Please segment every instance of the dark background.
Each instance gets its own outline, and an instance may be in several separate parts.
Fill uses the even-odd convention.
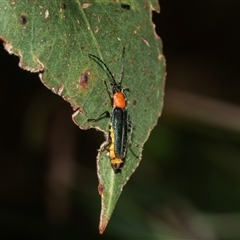
[[[124,189],[104,235],[100,236],[98,232],[98,225],[100,210],[100,197],[97,191],[98,182],[96,174],[95,157],[100,144],[104,139],[101,133],[93,130],[81,131],[71,120],[72,109],[69,104],[45,88],[38,79],[38,75],[21,70],[18,66],[18,58],[7,53],[0,43],[0,149],[1,153],[0,180],[1,207],[0,211],[1,239],[19,238],[30,239],[165,239],[240,239],[240,99],[239,95],[240,87],[239,75],[240,37],[239,31],[240,15],[240,0],[161,0],[161,13],[153,15],[157,31],[163,42],[163,48],[167,63],[167,76],[164,107],[162,116],[145,146],[142,163]]]

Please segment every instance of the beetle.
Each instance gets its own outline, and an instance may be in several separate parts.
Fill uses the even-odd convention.
[[[112,110],[111,115],[108,110],[95,119],[88,119],[88,121],[93,121],[95,122],[107,116],[111,117],[110,118],[109,129],[108,143],[109,149],[109,154],[111,165],[115,173],[120,172],[123,165],[126,154],[127,147],[128,141],[128,137],[129,129],[132,133],[132,124],[129,117],[127,106],[127,99],[124,91],[129,89],[123,89],[122,87],[123,69],[124,71],[123,64],[122,65],[120,81],[117,83],[112,73],[105,63],[98,57],[89,53],[89,57],[102,64],[108,72],[110,84],[112,89],[110,91],[107,84],[105,80],[104,82],[107,90],[111,100],[112,106]],[[125,48],[123,48],[122,59],[123,59]]]

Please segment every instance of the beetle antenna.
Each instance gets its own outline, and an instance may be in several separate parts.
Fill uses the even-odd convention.
[[[106,69],[109,74],[111,78],[111,80],[110,80],[112,85],[115,86],[117,86],[115,79],[112,73],[105,63],[98,57],[92,54],[88,54],[89,56],[89,57],[97,59],[100,63],[101,62]]]
[[[122,65],[121,69],[120,78],[119,85],[121,86],[124,73],[124,64],[123,63],[125,51],[125,47],[123,47],[122,56],[122,61],[121,59]]]

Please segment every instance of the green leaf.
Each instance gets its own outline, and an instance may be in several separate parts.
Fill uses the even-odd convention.
[[[105,62],[118,82],[122,64],[122,49],[125,47],[123,88],[130,88],[127,93],[129,114],[133,125],[132,144],[128,148],[124,166],[121,173],[116,174],[111,167],[109,158],[104,151],[100,151],[97,157],[97,172],[99,180],[99,190],[102,200],[102,206],[99,229],[102,234],[108,223],[123,187],[137,167],[141,159],[143,146],[153,128],[156,124],[162,110],[163,102],[165,71],[165,62],[162,52],[161,40],[156,35],[154,26],[151,20],[152,10],[158,9],[157,0],[139,1],[92,1],[81,3],[80,1],[38,0],[34,1],[0,0],[0,21],[1,25],[0,36],[3,40],[6,50],[20,57],[20,67],[35,72],[40,72],[41,80],[45,86],[68,101],[74,109],[73,120],[82,129],[94,127],[104,132],[108,136],[109,120],[106,118],[93,123],[86,120],[90,118],[96,118],[106,110],[111,112],[112,106],[103,80],[108,81],[108,76],[106,71],[94,61],[88,57],[89,53],[96,55]]]

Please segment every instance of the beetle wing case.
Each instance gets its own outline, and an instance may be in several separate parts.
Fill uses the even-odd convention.
[[[111,120],[113,130],[114,138],[114,148],[116,157],[121,158],[121,159],[125,158],[127,142],[128,124],[128,113],[127,108],[122,109],[122,108],[115,107],[113,110]]]

